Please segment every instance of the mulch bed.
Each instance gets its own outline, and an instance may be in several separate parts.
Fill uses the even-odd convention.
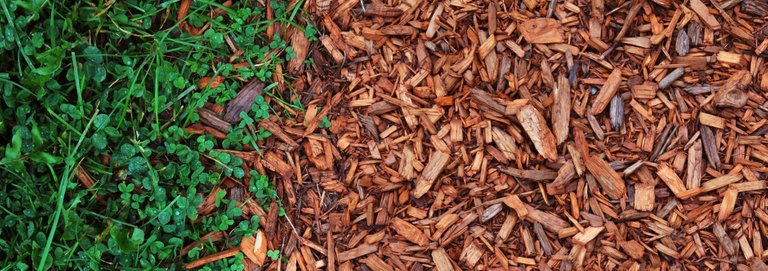
[[[263,157],[253,152],[235,152],[250,167],[272,175],[287,215],[280,217],[273,207],[267,213],[256,204],[247,204],[245,215],[262,215],[264,230],[243,248],[281,249],[284,261],[271,261],[247,251],[248,269],[263,261],[263,270],[718,270],[768,270],[764,263],[768,216],[765,195],[768,157],[767,134],[768,52],[768,0],[655,0],[607,1],[602,0],[444,1],[406,0],[402,1],[318,0],[305,3],[323,34],[317,42],[308,42],[301,33],[276,24],[274,31],[287,34],[298,57],[284,68],[308,108],[298,119],[272,119],[258,124],[274,134],[264,144]],[[202,130],[214,134],[240,104],[237,99],[223,110],[211,109]],[[264,87],[251,84],[241,91],[246,100]],[[324,116],[330,119],[330,128],[318,128]],[[315,62],[307,68],[302,62],[310,56]]]

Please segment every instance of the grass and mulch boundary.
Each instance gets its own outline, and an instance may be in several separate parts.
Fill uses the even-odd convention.
[[[667,0],[383,1],[338,0],[250,1],[170,0],[88,1],[0,0],[0,55],[0,180],[0,270],[95,269],[146,270],[166,269],[239,270],[471,270],[683,270],[768,270],[766,191],[768,92],[768,1]]]

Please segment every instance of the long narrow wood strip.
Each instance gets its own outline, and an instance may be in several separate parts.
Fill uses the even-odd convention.
[[[686,167],[687,171],[686,178],[686,185],[687,189],[692,189],[700,187],[701,184],[703,168],[702,145],[700,140],[695,140],[695,142],[688,150],[687,162]]]
[[[562,74],[558,77],[555,89],[553,90],[554,104],[552,108],[552,119],[553,129],[558,145],[562,144],[568,138],[571,112],[571,91],[570,86],[564,74]]]
[[[708,163],[715,169],[719,169],[721,165],[721,162],[719,157],[718,148],[715,143],[714,135],[711,129],[707,126],[701,125],[700,127],[700,131],[703,148],[707,158]]]
[[[236,247],[235,248],[231,248],[224,251],[219,252],[215,254],[205,256],[184,265],[184,269],[194,269],[202,266],[209,263],[228,258],[233,257],[239,253],[240,253],[240,249]]]
[[[357,247],[337,254],[337,260],[341,263],[354,259],[376,252],[380,248],[376,245],[362,244]]]

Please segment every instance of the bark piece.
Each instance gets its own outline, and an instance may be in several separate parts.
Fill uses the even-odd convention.
[[[615,95],[611,100],[609,114],[610,119],[611,127],[614,131],[620,130],[623,123],[624,113],[624,102],[620,95]]]
[[[718,91],[714,99],[715,105],[723,107],[741,108],[745,106],[748,98],[746,93],[745,88],[752,83],[752,76],[747,73],[747,71],[742,70],[734,73]]]
[[[687,33],[690,39],[690,45],[695,46],[699,46],[702,42],[703,37],[702,32],[702,25],[694,21],[691,21],[688,25],[688,29]]]
[[[719,241],[721,245],[725,250],[728,255],[735,255],[736,253],[737,245],[728,235],[721,223],[716,221],[713,225],[712,230],[713,233]]]
[[[490,207],[486,208],[482,215],[480,219],[481,223],[485,223],[492,219],[501,212],[502,208],[503,208],[501,203],[496,203],[498,204],[491,205]]]
[[[711,129],[707,126],[701,125],[700,127],[701,139],[705,154],[706,154],[708,163],[715,169],[719,169],[721,165],[721,162],[719,157],[718,148],[715,143],[714,135]]]
[[[220,118],[212,111],[208,109],[204,108],[200,108],[196,110],[200,117],[200,121],[204,124],[217,130],[223,133],[228,133],[231,126],[230,122],[225,121]]]
[[[550,241],[544,230],[542,225],[539,223],[534,223],[534,232],[538,240],[545,255],[549,256],[553,254],[554,250]]]
[[[230,123],[235,124],[241,120],[240,113],[249,111],[255,102],[255,98],[263,93],[264,83],[258,80],[254,79],[244,86],[238,93],[235,98],[228,103],[225,109],[225,113],[222,119]]]
[[[472,89],[472,95],[475,101],[484,106],[498,113],[503,114],[505,113],[505,107],[494,100],[488,92],[478,89]]]
[[[665,89],[670,86],[672,85],[672,83],[683,75],[685,70],[684,69],[684,68],[679,67],[681,68],[677,68],[668,74],[660,81],[659,82],[658,87],[659,85],[659,89]]]
[[[765,264],[761,258],[762,257],[755,257],[751,259],[750,263],[750,267],[752,271],[768,271],[768,265]],[[765,11],[768,12],[768,9]],[[765,5],[768,6],[768,4]]]
[[[742,12],[755,16],[765,16],[768,12],[768,1],[764,0],[744,0],[742,3]]]
[[[678,55],[683,56],[687,55],[690,48],[690,40],[688,35],[685,29],[680,29],[678,33],[675,44],[675,49],[678,54]]]

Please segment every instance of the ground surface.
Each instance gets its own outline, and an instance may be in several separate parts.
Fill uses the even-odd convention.
[[[5,43],[3,54],[17,62],[5,63],[2,139],[9,138],[1,163],[4,178],[18,182],[3,184],[2,250],[10,269],[158,268],[232,270],[594,270],[768,270],[764,262],[768,220],[765,197],[768,151],[765,144],[768,83],[766,1],[598,1],[329,1],[283,3],[182,1],[140,5],[134,2],[82,3],[84,15],[72,16],[66,5],[51,5],[39,10],[11,3],[5,17],[17,19],[11,31],[38,30],[43,41],[32,31],[25,37],[34,48],[19,51],[26,43]],[[42,31],[43,25],[72,29],[60,36]]]

